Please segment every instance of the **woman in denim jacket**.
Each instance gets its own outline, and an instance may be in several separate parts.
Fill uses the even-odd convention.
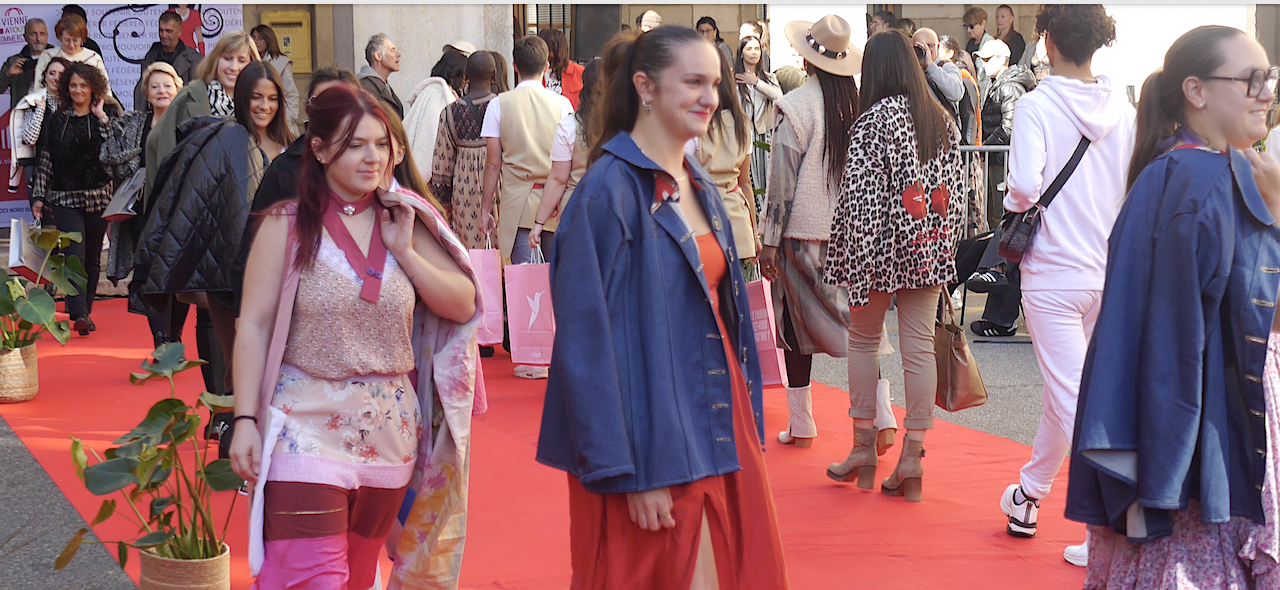
[[[760,375],[745,286],[722,198],[708,174],[682,151],[686,141],[706,134],[710,117],[719,110],[716,89],[721,74],[715,48],[695,31],[681,27],[661,27],[639,35],[621,34],[606,47],[602,71],[599,143],[593,148],[592,163],[565,209],[551,262],[551,294],[558,323],[537,456],[540,463],[568,472],[573,589],[630,588],[697,588],[784,589],[788,587],[774,509],[761,450],[763,434]]]

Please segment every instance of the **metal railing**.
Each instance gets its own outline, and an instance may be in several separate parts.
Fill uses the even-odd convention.
[[[997,227],[1003,214],[1003,200],[1006,189],[1005,185],[1006,157],[1010,150],[1009,145],[995,145],[991,146],[961,146],[964,186],[968,187],[969,198],[979,200],[986,214],[985,223],[980,226],[982,232]],[[993,154],[1001,157],[992,158]]]

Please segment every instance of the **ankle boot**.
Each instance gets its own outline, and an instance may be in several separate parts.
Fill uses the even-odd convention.
[[[889,380],[879,378],[877,390],[877,412],[873,423],[878,432],[876,443],[876,454],[882,456],[895,444],[895,436],[897,429],[897,424],[890,401]]]
[[[899,461],[893,473],[882,482],[882,493],[889,496],[905,496],[906,502],[922,502],[922,482],[923,470],[921,461],[924,456],[923,441],[905,438]]]
[[[877,432],[874,428],[864,429],[854,427],[854,445],[849,455],[843,463],[834,463],[830,465],[826,475],[830,478],[842,482],[848,482],[856,476],[857,480],[857,487],[870,490],[874,487],[873,483],[878,459],[875,449],[875,441]]]
[[[811,385],[798,388],[786,387],[789,409],[789,429],[778,434],[778,440],[784,444],[790,444],[794,442],[795,446],[801,448],[810,448],[817,433],[816,425],[812,413]]]

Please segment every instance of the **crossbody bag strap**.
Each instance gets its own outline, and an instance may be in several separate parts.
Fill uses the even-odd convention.
[[[1047,208],[1052,201],[1076,169],[1079,163],[1091,142],[1087,137],[1082,137],[1070,159],[1048,188],[1042,195],[1037,204],[1042,208]]]
[[[464,97],[464,102],[469,108],[475,118],[479,122],[483,123],[484,117],[480,110],[472,101],[470,97]]]

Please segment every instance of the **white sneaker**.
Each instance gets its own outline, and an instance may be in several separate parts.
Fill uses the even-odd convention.
[[[1039,505],[1038,500],[1028,497],[1018,484],[1011,484],[1001,496],[1001,509],[1008,518],[1007,532],[1012,536],[1028,538],[1036,537]]]
[[[1069,546],[1063,551],[1063,556],[1066,561],[1071,564],[1080,567],[1087,567],[1088,559],[1088,540],[1079,545]]]

